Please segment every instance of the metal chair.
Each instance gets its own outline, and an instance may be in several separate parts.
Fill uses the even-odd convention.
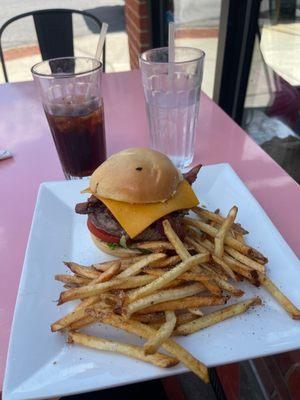
[[[41,54],[43,60],[48,59],[62,57],[74,56],[73,34],[72,15],[74,14],[78,14],[91,19],[96,23],[100,31],[103,23],[96,17],[88,12],[70,9],[47,9],[24,13],[14,17],[5,22],[0,29],[0,57],[5,81],[8,82],[8,78],[3,51],[2,46],[2,34],[9,25],[14,22],[25,17],[32,16],[33,18],[39,46]],[[103,53],[103,70],[105,73],[105,46],[104,44]]]

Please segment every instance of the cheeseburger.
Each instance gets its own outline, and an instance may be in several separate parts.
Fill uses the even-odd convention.
[[[197,166],[187,173],[183,174],[177,169],[166,155],[148,148],[132,148],[114,154],[98,167],[91,176],[89,188],[84,191],[92,194],[87,201],[76,205],[75,212],[88,215],[87,225],[96,246],[106,253],[118,256],[125,256],[137,252],[135,246],[137,242],[159,241],[166,239],[162,225],[163,219],[168,219],[175,232],[183,239],[184,237],[183,218],[190,208],[196,206],[199,202],[191,187],[201,166]]]

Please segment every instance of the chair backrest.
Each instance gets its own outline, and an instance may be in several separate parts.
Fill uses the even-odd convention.
[[[8,78],[2,46],[2,35],[6,28],[12,23],[18,20],[29,16],[33,17],[36,32],[41,55],[43,60],[52,58],[74,56],[73,33],[72,14],[79,14],[94,20],[100,31],[103,23],[96,17],[88,12],[70,9],[48,9],[29,12],[18,15],[5,22],[0,29],[0,57],[5,81],[8,82]],[[103,53],[103,70],[105,73],[105,46],[104,44]]]

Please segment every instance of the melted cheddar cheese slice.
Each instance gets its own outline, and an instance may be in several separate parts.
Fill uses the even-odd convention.
[[[143,231],[154,222],[160,218],[174,211],[194,207],[199,204],[199,202],[189,183],[184,179],[178,186],[177,190],[174,196],[167,201],[162,203],[134,204],[113,200],[98,196],[94,194],[97,198],[103,202],[131,238],[133,238]]]

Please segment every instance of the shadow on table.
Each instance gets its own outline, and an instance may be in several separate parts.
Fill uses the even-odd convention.
[[[118,5],[116,6],[106,6],[88,9],[83,10],[93,15],[98,18],[101,22],[105,22],[109,24],[108,32],[116,32],[125,31],[125,23],[124,10],[124,6]],[[85,21],[89,29],[93,33],[98,33],[97,27],[95,26],[89,18],[85,18]]]
[[[61,398],[61,400],[142,400],[169,400],[165,392],[163,385],[159,379],[151,381],[135,384],[128,385],[116,388],[103,390],[79,395],[69,396]]]

